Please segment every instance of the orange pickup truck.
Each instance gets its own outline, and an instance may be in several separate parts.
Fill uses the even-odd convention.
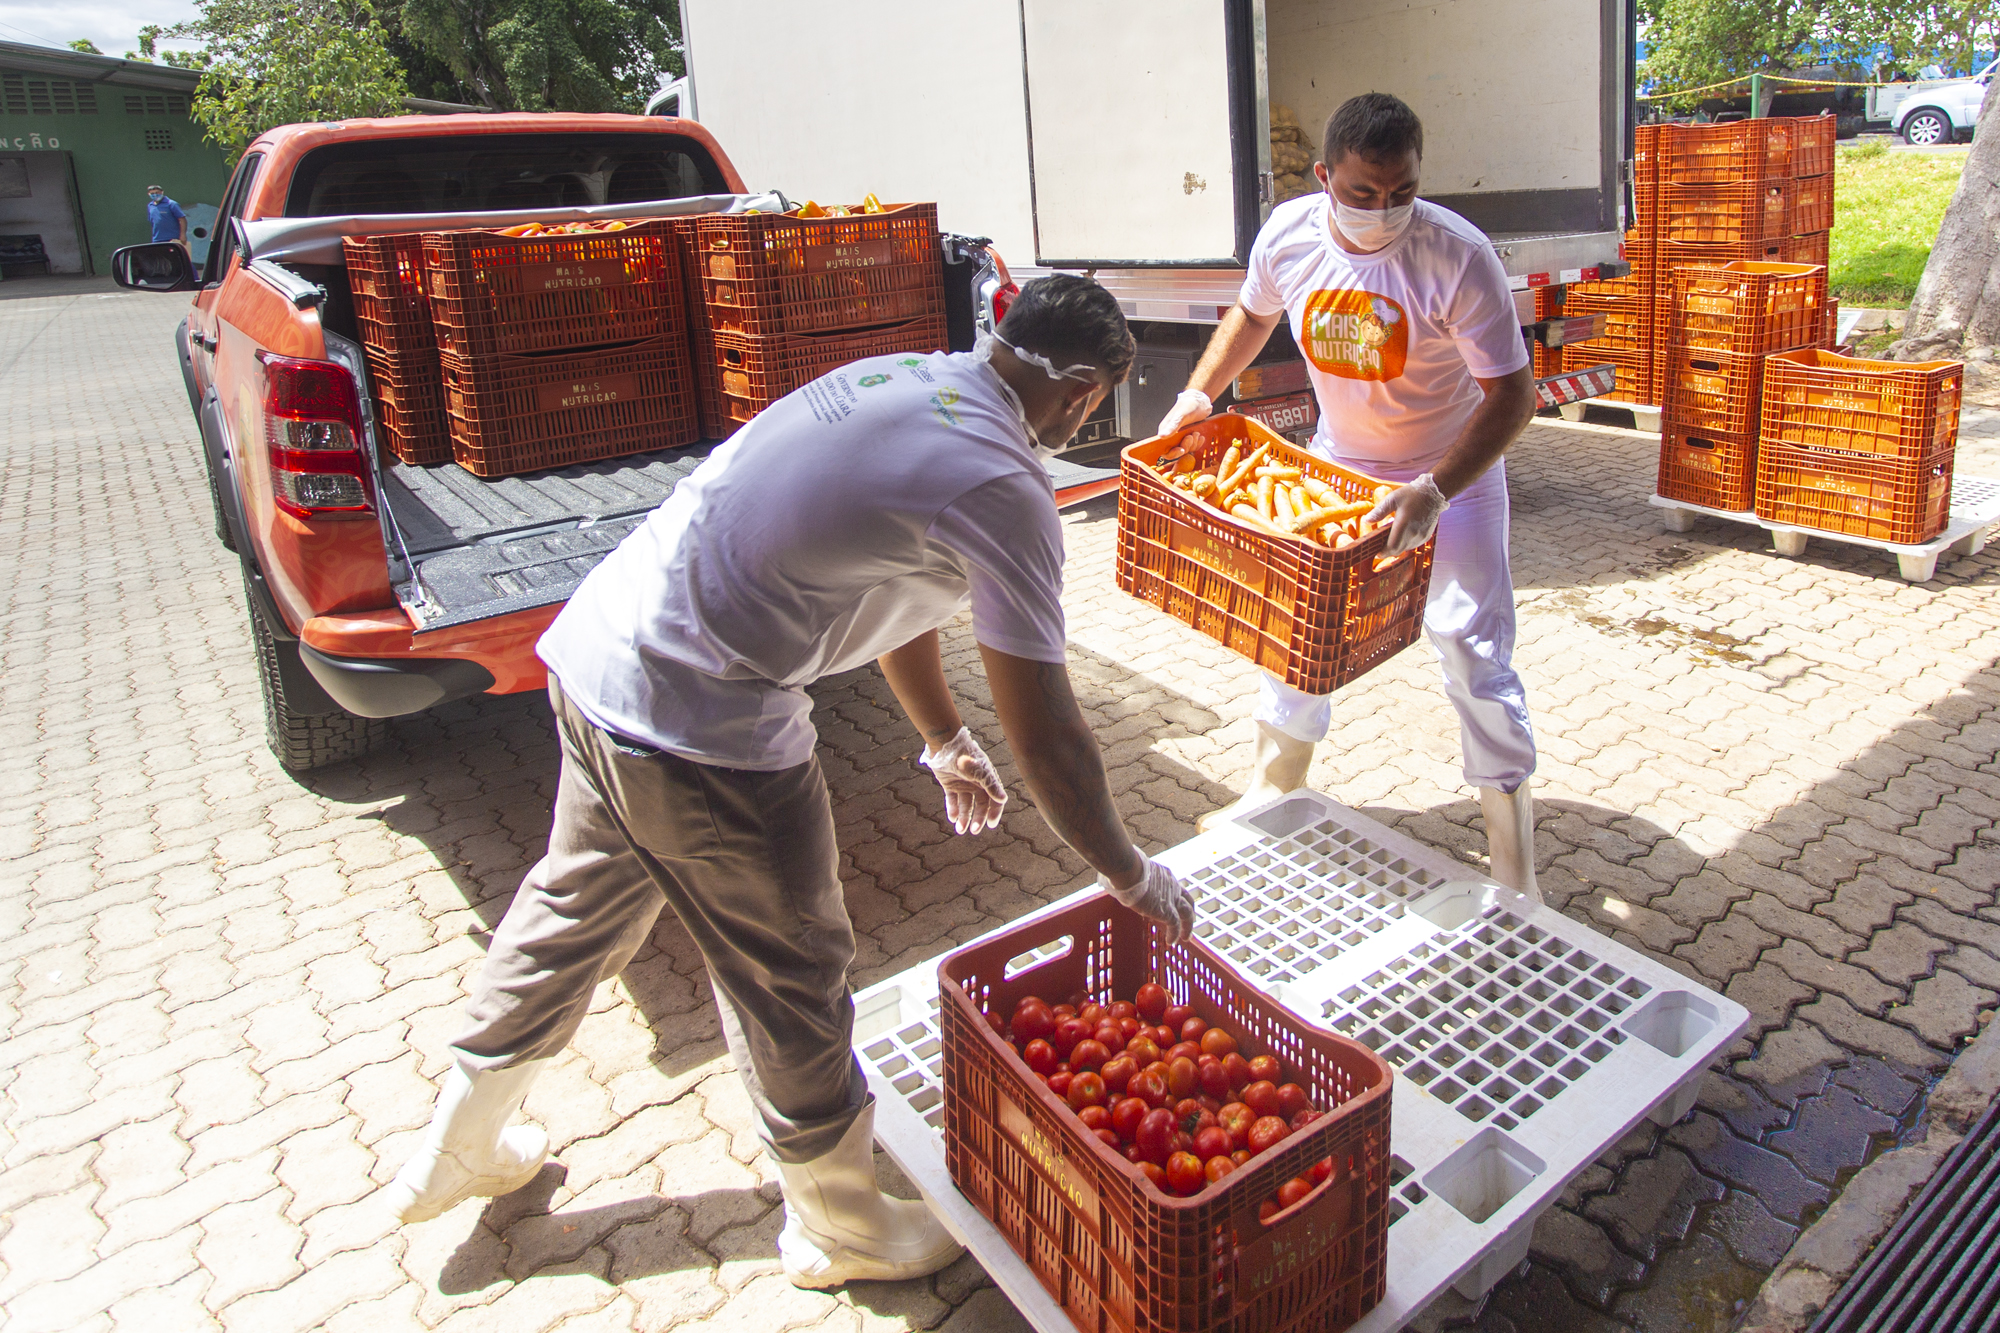
[[[310,769],[356,756],[387,737],[387,720],[475,694],[540,689],[547,678],[532,646],[581,579],[698,465],[708,446],[649,453],[522,476],[483,481],[453,464],[407,467],[382,448],[341,251],[342,236],[509,226],[523,221],[708,211],[748,205],[743,184],[721,147],[694,121],[654,117],[558,114],[421,116],[280,127],[251,143],[227,188],[206,263],[198,273],[177,245],[133,246],[113,256],[116,280],[136,290],[196,292],[176,338],[208,466],[217,539],[240,557],[272,748],[287,769]],[[941,253],[953,347],[967,348],[1005,278],[983,240],[946,236]],[[1060,499],[1074,501],[1115,486],[1115,472],[1051,464]]]

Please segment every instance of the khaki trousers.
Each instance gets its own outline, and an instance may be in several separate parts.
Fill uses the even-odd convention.
[[[562,748],[560,781],[547,853],[526,877],[497,929],[472,994],[469,1027],[453,1045],[460,1062],[472,1072],[555,1055],[570,1043],[600,982],[620,973],[648,937],[663,906],[671,906],[705,956],[729,1050],[761,1118],[763,1139],[779,1161],[810,1162],[835,1147],[867,1100],[865,1079],[852,1052],[853,1010],[846,977],[856,948],[841,889],[829,797],[817,759],[777,773],[732,770],[646,749],[595,727],[565,696],[552,676],[549,688]]]

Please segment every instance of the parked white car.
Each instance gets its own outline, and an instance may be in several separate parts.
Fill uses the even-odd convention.
[[[1928,146],[1970,138],[2000,59],[1971,77],[1955,79],[1921,80],[1869,88],[1867,96],[1867,119],[1871,122],[1885,122],[1911,146]]]

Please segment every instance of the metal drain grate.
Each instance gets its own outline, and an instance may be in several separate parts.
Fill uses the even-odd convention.
[[[1995,1103],[1949,1155],[1927,1186],[1813,1323],[1808,1333],[1989,1333],[2000,1328],[2000,1103]]]

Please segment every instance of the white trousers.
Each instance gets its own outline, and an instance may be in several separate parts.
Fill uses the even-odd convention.
[[[1459,714],[1464,777],[1469,785],[1515,790],[1534,770],[1536,754],[1523,683],[1510,665],[1516,630],[1509,557],[1509,503],[1503,460],[1451,501],[1440,521],[1424,628],[1443,669],[1446,693]],[[1331,697],[1305,694],[1265,672],[1254,717],[1299,740],[1317,743],[1328,733],[1331,717]],[[1335,459],[1345,465],[1395,483],[1414,479],[1424,468]]]

